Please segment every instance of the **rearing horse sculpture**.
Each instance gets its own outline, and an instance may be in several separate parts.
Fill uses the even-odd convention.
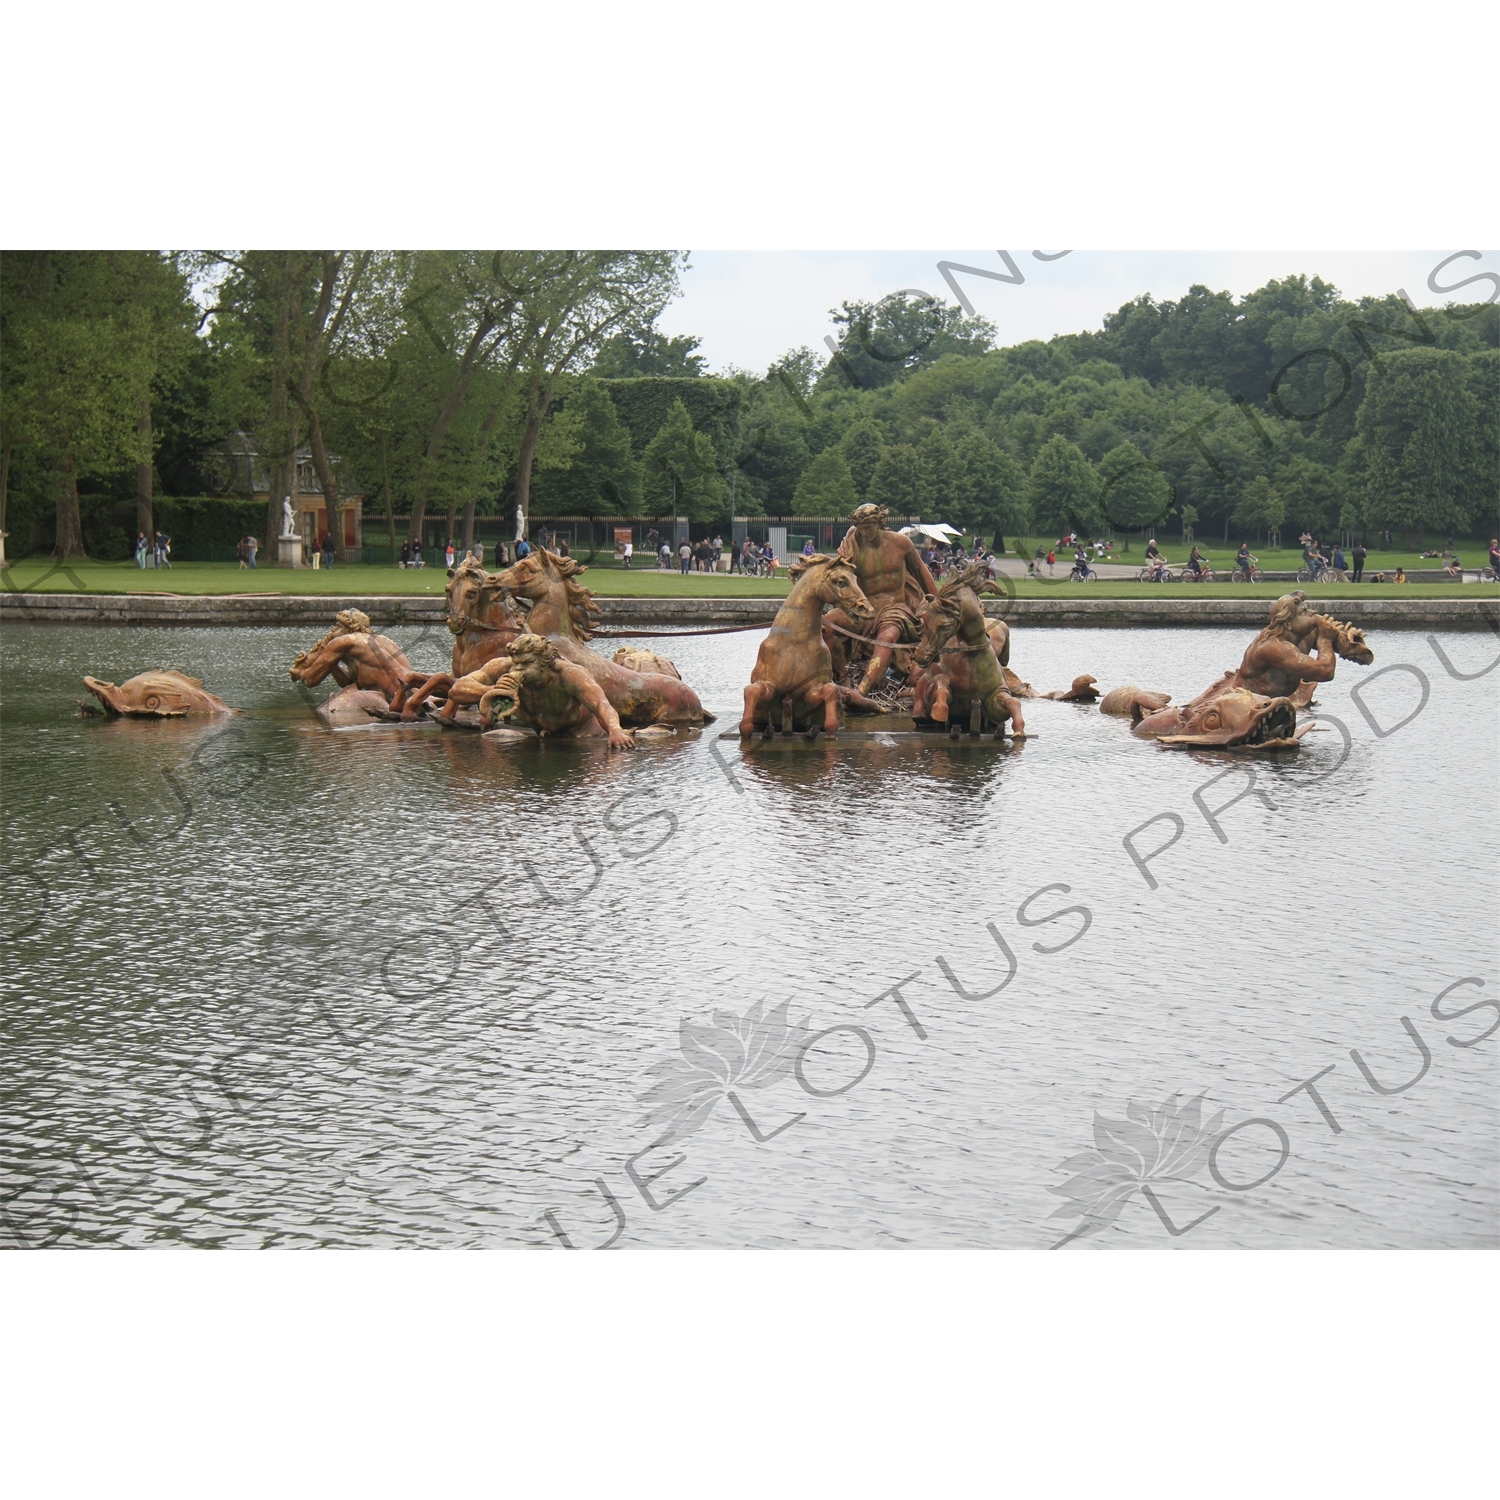
[[[823,605],[834,605],[855,620],[869,620],[875,611],[859,585],[853,564],[834,556],[816,555],[795,560],[790,567],[793,586],[759,649],[750,684],[745,689],[740,735],[751,736],[759,725],[769,735],[773,729],[772,706],[788,696],[792,701],[793,728],[800,710],[807,732],[838,734],[840,692],[832,677],[832,656],[822,634]],[[823,717],[819,727],[815,713],[821,709]]]
[[[632,671],[586,646],[598,624],[599,610],[591,591],[575,580],[585,566],[541,547],[489,578],[486,586],[508,590],[519,598],[532,601],[525,631],[549,639],[562,657],[589,671],[626,727],[642,727],[649,724],[695,724],[712,722],[715,716],[704,709],[696,693],[681,680],[658,673]]]
[[[469,558],[448,572],[446,624],[455,637],[451,671],[433,674],[422,680],[401,706],[403,719],[411,720],[425,699],[445,696],[454,682],[506,653],[511,643],[530,628],[526,616],[516,609],[503,586],[496,583],[480,564]]]

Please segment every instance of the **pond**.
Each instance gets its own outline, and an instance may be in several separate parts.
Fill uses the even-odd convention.
[[[6,907],[0,1132],[0,1235],[8,1245],[707,1247],[1493,1247],[1500,1236],[1499,1002],[1492,960],[1500,894],[1493,830],[1500,675],[1492,636],[1377,633],[1375,667],[1341,666],[1314,716],[1331,727],[1280,756],[1174,751],[1132,738],[1125,723],[1073,704],[1027,703],[1028,742],[747,746],[728,738],[761,633],[643,643],[669,652],[720,720],[705,732],[612,755],[597,746],[510,746],[432,728],[320,729],[285,670],[319,630],[3,626]],[[1017,631],[1012,665],[1041,690],[1081,673],[1191,695],[1240,659],[1243,630]],[[244,712],[226,723],[111,722],[77,715],[83,672],[119,681],[146,667],[181,667]],[[418,664],[445,662],[445,631],[394,630]]]

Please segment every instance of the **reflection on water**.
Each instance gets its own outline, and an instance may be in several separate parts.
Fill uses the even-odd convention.
[[[5,955],[0,1132],[0,1229],[7,1244],[941,1246],[1093,1246],[1494,1245],[1500,1196],[1496,1075],[1492,972],[1498,882],[1491,844],[1498,672],[1460,682],[1418,634],[1376,638],[1377,668],[1344,665],[1319,700],[1331,727],[1291,756],[1175,752],[1132,739],[1125,724],[1073,704],[1029,703],[1027,742],[746,745],[717,737],[736,722],[760,633],[673,641],[670,653],[721,720],[700,734],[612,755],[599,746],[510,746],[430,728],[323,731],[286,677],[286,663],[317,631],[4,626]],[[1244,631],[1018,631],[1013,665],[1041,689],[1082,673],[1190,695],[1239,659]],[[148,666],[181,667],[244,712],[226,723],[104,721],[75,716],[84,671],[119,681]],[[1495,656],[1490,636],[1441,636],[1452,666],[1473,673]],[[444,662],[446,631],[398,631],[416,665]],[[1183,1101],[1207,1094],[1193,1136]],[[790,1000],[780,1032],[763,1018]]]

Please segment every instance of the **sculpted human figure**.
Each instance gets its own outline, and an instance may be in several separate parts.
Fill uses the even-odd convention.
[[[885,528],[888,510],[868,502],[854,509],[849,518],[854,524],[837,549],[839,558],[852,564],[861,591],[875,612],[872,620],[857,622],[840,609],[831,610],[823,621],[849,631],[873,643],[870,661],[859,685],[860,694],[869,694],[886,674],[896,645],[913,644],[922,637],[921,615],[927,597],[937,594],[937,584],[909,538]],[[841,675],[850,643],[847,637],[825,628],[824,634],[837,675]]]
[[[508,656],[495,659],[455,682],[449,692],[449,707],[478,705],[481,720],[511,720],[535,729],[543,736],[583,736],[605,734],[610,749],[634,748],[634,740],[589,672],[562,656],[552,640],[524,633],[513,642]]]
[[[509,590],[519,598],[532,601],[526,631],[549,639],[561,655],[593,676],[623,722],[636,728],[652,724],[701,724],[713,722],[715,715],[705,710],[695,691],[676,676],[614,662],[588,646],[601,614],[591,592],[577,580],[586,569],[581,563],[539,547],[504,570],[489,576],[489,586]]]
[[[1375,658],[1360,629],[1306,609],[1306,596],[1300,589],[1277,599],[1271,610],[1268,624],[1248,647],[1239,667],[1210,686],[1187,706],[1192,707],[1231,690],[1242,689],[1263,697],[1292,697],[1297,706],[1307,706],[1315,684],[1333,680],[1338,656],[1368,666]]]
[[[393,709],[399,710],[405,691],[413,681],[421,681],[423,674],[414,672],[397,642],[374,632],[369,617],[359,610],[341,610],[336,616],[336,624],[318,642],[297,655],[289,672],[291,679],[313,687],[331,675],[341,688],[352,686],[382,694]]]

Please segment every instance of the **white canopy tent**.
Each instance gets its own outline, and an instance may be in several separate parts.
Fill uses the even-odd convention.
[[[944,523],[921,523],[914,525],[909,525],[901,528],[901,533],[908,536],[923,536],[941,545],[948,545],[964,536],[962,532]]]

